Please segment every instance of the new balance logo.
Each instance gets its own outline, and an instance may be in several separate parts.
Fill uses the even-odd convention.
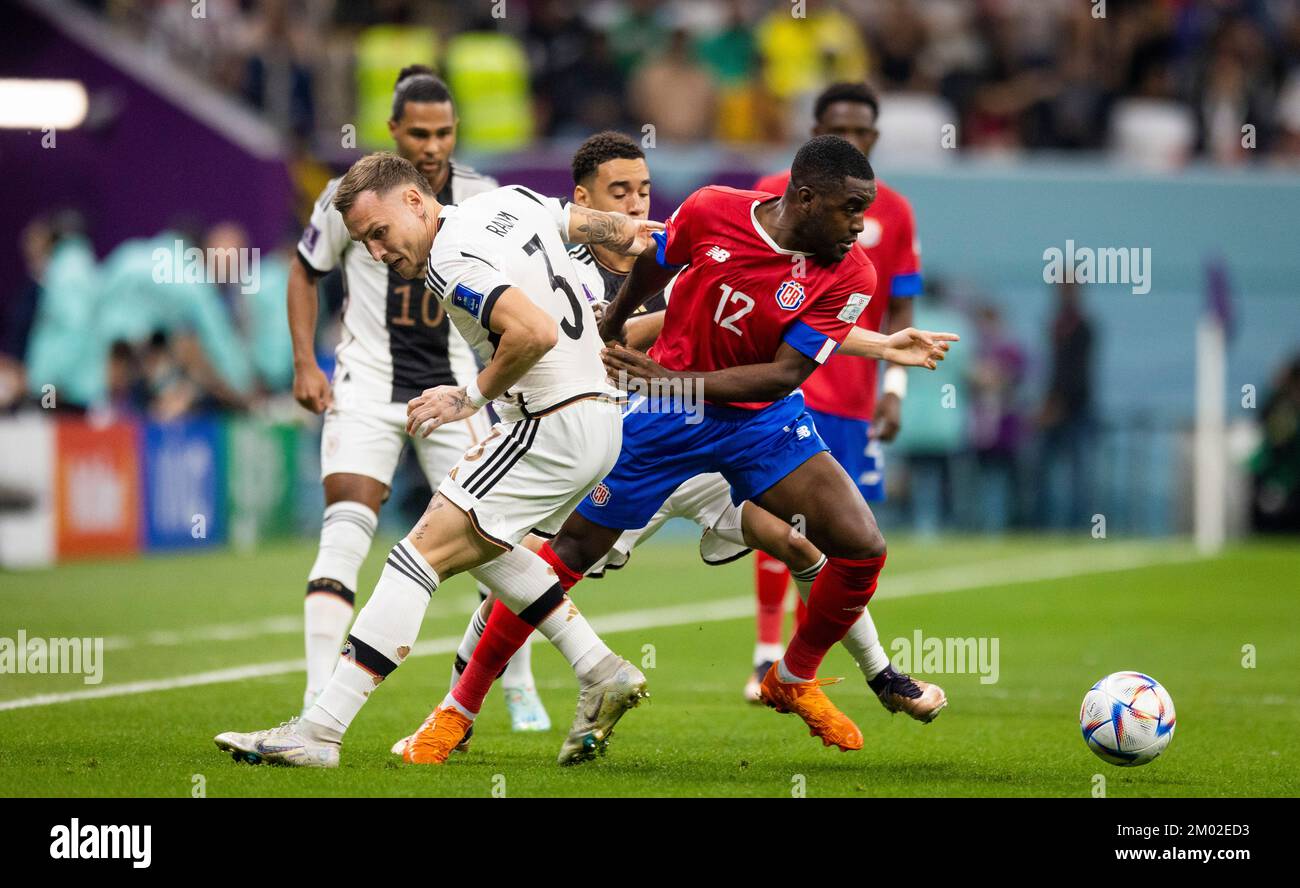
[[[708,250],[705,254],[719,263],[725,262],[730,256],[730,252],[716,245]]]

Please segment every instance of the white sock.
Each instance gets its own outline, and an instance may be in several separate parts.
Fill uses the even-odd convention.
[[[474,577],[487,584],[512,611],[537,628],[565,657],[580,679],[584,679],[594,666],[611,652],[598,637],[574,604],[562,591],[548,564],[539,556],[522,546],[517,547],[472,570]]]
[[[765,663],[770,663],[775,662],[783,656],[785,650],[784,645],[777,643],[761,643],[756,643],[754,650],[753,665],[757,667]]]
[[[304,600],[304,614],[307,674],[307,682],[304,694],[304,706],[310,706],[324,687],[337,663],[340,650],[353,615],[353,605],[348,601],[330,593],[319,591],[311,591]]]
[[[596,665],[612,652],[596,634],[574,604],[566,596],[565,600],[548,615],[537,628],[557,649],[567,660],[580,680],[585,681]]]
[[[457,650],[456,659],[453,663],[449,691],[455,688],[464,669],[468,664],[477,645],[485,629],[486,621],[490,614],[491,604],[481,604],[474,611]]]
[[[448,693],[440,704],[438,708],[443,709],[450,707],[455,709],[471,721],[475,719],[478,713],[469,711],[466,707],[456,700],[452,694]]]
[[[377,515],[365,505],[350,500],[328,505],[324,512],[318,554],[309,574],[304,610],[304,632],[307,675],[305,702],[309,703],[322,689],[332,673],[348,626],[352,618],[359,568],[368,553],[377,524]]]
[[[371,693],[410,653],[431,597],[439,582],[437,574],[414,546],[404,538],[392,549],[375,590],[358,615],[333,675],[313,707],[304,716],[304,721],[318,728],[317,736],[335,740],[342,736]]]
[[[879,640],[878,632],[868,609],[865,607],[860,617],[850,628],[841,643],[849,652],[868,681],[876,677],[890,662]],[[826,563],[826,557],[822,556],[819,562],[806,570],[792,574],[801,598],[806,605],[814,581]]]
[[[777,661],[777,669],[778,679],[784,683],[803,683],[809,680],[795,675],[787,669],[783,658]]]

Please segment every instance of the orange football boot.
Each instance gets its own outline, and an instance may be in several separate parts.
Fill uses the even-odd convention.
[[[821,738],[825,746],[836,745],[843,751],[862,749],[863,736],[855,723],[835,707],[829,697],[821,690],[822,686],[838,683],[843,678],[821,679],[795,683],[783,683],[778,676],[778,664],[772,664],[760,686],[761,701],[778,712],[792,712],[800,716],[809,727],[812,736]]]
[[[402,752],[404,762],[416,764],[443,764],[455,748],[462,743],[473,722],[453,706],[437,708],[409,741]]]

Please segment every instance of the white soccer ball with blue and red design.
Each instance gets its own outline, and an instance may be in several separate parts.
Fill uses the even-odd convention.
[[[1134,766],[1146,764],[1161,754],[1171,742],[1175,726],[1175,711],[1172,699],[1163,686],[1150,676],[1134,671],[1112,673],[1094,684],[1084,697],[1080,713],[1080,721],[1083,737],[1090,750],[1103,760],[1118,766]]]

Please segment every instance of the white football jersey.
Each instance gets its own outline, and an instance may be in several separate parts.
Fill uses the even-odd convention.
[[[444,301],[456,326],[485,363],[492,358],[499,336],[490,330],[490,316],[497,299],[509,287],[518,288],[559,323],[558,343],[510,389],[496,400],[498,412],[505,421],[535,416],[580,397],[599,395],[622,397],[607,381],[600,353],[603,346],[583,285],[565,249],[568,219],[567,202],[544,196],[521,186],[509,186],[474,197],[442,211],[430,258],[426,286]]]
[[[610,268],[602,263],[588,244],[578,244],[571,247],[568,252],[585,290],[588,302],[612,302],[628,275]],[[635,315],[665,310],[668,305],[663,291],[653,296],[641,307],[636,310]]]
[[[343,334],[336,350],[336,382],[346,379],[367,398],[388,402],[406,402],[431,386],[467,383],[478,371],[470,347],[453,327],[435,297],[427,292],[419,280],[408,280],[370,256],[364,247],[350,239],[341,215],[331,203],[341,177],[330,181],[317,201],[298,246],[299,259],[316,274],[323,274],[342,264],[345,295],[342,320]],[[497,188],[497,182],[453,161],[448,182],[438,196],[439,202],[454,203]]]

